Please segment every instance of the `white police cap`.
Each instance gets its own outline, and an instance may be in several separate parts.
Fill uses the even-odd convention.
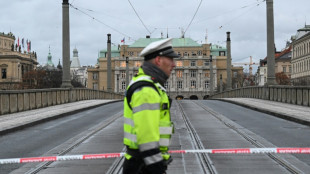
[[[166,39],[165,39],[157,41],[151,43],[147,46],[141,51],[140,56],[145,58],[145,60],[148,60],[156,57],[157,56],[164,56],[173,58],[178,57],[179,57],[174,51],[172,47],[172,38],[168,38]]]

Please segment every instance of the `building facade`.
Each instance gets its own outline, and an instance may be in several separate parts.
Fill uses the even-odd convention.
[[[88,67],[86,66],[81,66],[78,54],[78,51],[75,47],[73,51],[73,56],[71,60],[70,69],[70,70],[71,79],[74,79],[79,82],[85,87],[87,87],[88,71],[87,72]]]
[[[171,98],[177,98],[182,99],[184,98],[199,99],[207,98],[210,93],[210,66],[213,66],[214,83],[213,90],[214,92],[220,82],[220,75],[225,84],[227,77],[226,69],[227,64],[226,59],[226,48],[215,45],[211,46],[211,44],[199,44],[189,38],[173,38],[172,45],[175,51],[180,57],[175,59],[176,66],[165,85],[167,92]],[[139,68],[143,63],[144,58],[138,56],[142,49],[152,42],[162,39],[163,38],[139,38],[137,41],[130,45],[111,46],[112,90],[117,93],[124,93],[126,89],[128,81],[137,73]],[[99,54],[98,63],[96,67],[88,68],[88,88],[104,90],[107,88],[107,50],[102,50]],[[214,57],[211,65],[210,61],[210,55]],[[243,71],[243,68],[238,71]]]
[[[305,27],[298,30],[296,35],[292,37],[292,59],[291,63],[292,65],[292,69],[291,80],[294,86],[306,86],[310,85],[310,25],[305,25]]]
[[[32,70],[36,69],[37,63],[38,65],[36,54],[35,52],[22,51],[22,46],[18,44],[15,44],[15,36],[11,32],[7,34],[3,33],[0,33],[0,70],[1,74],[0,83],[0,89],[19,89],[20,87],[20,83],[22,82],[22,78],[24,74]]]

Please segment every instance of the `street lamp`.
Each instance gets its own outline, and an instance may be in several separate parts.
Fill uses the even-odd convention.
[[[129,84],[129,57],[126,57],[126,88]]]

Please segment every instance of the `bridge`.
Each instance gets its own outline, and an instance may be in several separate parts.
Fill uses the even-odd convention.
[[[175,130],[170,148],[173,160],[168,169],[168,173],[279,173],[308,173],[310,169],[309,129],[310,121],[310,107],[296,104],[281,102],[272,100],[240,97],[232,97],[231,90],[228,94],[220,94],[231,96],[215,100],[173,100],[171,111],[172,119],[175,124]],[[122,98],[113,98],[109,99],[105,97],[92,99],[85,93],[93,95],[94,92],[80,92],[80,98],[61,103],[44,107],[35,108],[18,112],[4,114],[0,116],[0,167],[1,173],[110,173],[121,173],[123,159],[122,155],[125,149],[122,143],[123,131],[122,111],[123,107]]]

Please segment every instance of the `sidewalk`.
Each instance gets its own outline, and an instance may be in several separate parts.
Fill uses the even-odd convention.
[[[84,100],[82,101],[81,101],[52,106],[43,108],[26,111],[11,114],[1,115],[0,116],[0,135],[3,134],[16,130],[24,128],[24,127],[40,123],[41,122],[57,118],[68,114],[72,114],[80,111],[99,106],[109,103],[117,102],[121,100]]]
[[[303,106],[272,101],[259,99],[249,98],[223,98],[221,99],[217,99],[224,101],[232,103],[246,107],[255,110],[269,114],[285,119],[307,125],[310,125],[310,107]]]

